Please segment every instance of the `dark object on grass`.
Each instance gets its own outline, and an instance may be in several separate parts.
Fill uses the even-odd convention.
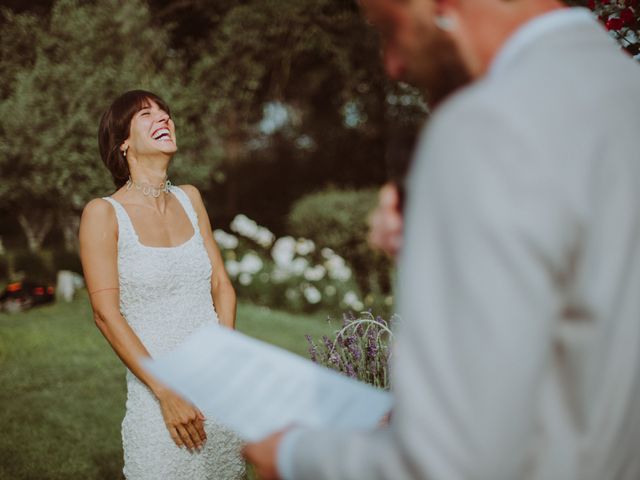
[[[23,311],[35,306],[55,302],[55,290],[53,286],[29,281],[21,281],[8,284],[0,296],[0,310],[12,313]]]

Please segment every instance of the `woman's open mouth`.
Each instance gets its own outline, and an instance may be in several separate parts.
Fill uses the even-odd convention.
[[[166,141],[172,141],[171,134],[169,129],[165,127],[161,127],[153,132],[152,136],[153,140]]]

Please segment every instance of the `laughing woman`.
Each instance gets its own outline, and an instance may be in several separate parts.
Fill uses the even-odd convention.
[[[177,150],[175,128],[166,103],[153,93],[137,90],[128,92],[117,98],[103,116],[99,128],[99,146],[102,159],[111,173],[117,189],[110,197],[92,200],[84,209],[80,229],[81,259],[97,325],[127,368],[127,392],[126,413],[122,425],[125,477],[130,480],[149,479],[238,479],[244,476],[244,463],[239,455],[240,441],[228,431],[203,416],[199,409],[162,384],[141,368],[141,360],[170,350],[200,326],[215,322],[234,329],[236,305],[235,294],[224,268],[221,256],[213,237],[209,219],[198,190],[192,186],[172,186],[166,175],[172,157]]]

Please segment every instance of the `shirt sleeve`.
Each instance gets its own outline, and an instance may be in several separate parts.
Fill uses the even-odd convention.
[[[304,431],[292,447],[293,476],[286,479],[376,479],[385,480],[434,479],[520,479],[528,463],[535,436],[535,420],[544,374],[548,366],[551,332],[561,304],[555,279],[561,274],[563,253],[571,231],[563,203],[562,189],[553,166],[548,165],[537,141],[514,119],[481,102],[458,101],[438,113],[420,143],[410,181],[405,241],[399,272],[398,292],[401,321],[394,350],[393,380],[396,405],[389,428],[380,431],[347,435],[334,432]]]
[[[301,429],[293,429],[286,432],[279,445],[277,455],[277,468],[282,480],[294,480],[293,464],[294,446],[301,436],[303,432]]]

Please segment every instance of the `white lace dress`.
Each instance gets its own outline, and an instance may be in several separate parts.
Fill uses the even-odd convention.
[[[175,347],[193,331],[204,324],[218,321],[211,297],[211,265],[198,227],[197,216],[186,193],[178,187],[173,186],[170,191],[179,201],[193,225],[194,235],[186,242],[176,247],[151,247],[141,244],[130,219],[123,206],[110,197],[104,198],[114,206],[118,223],[118,261],[121,312],[152,356],[158,355]],[[244,478],[245,464],[240,455],[240,440],[228,431],[208,419],[204,422],[207,440],[202,451],[192,453],[175,445],[164,423],[158,401],[148,388],[127,369],[127,389],[126,413],[122,425],[122,436],[124,452],[124,474],[128,480],[196,480],[205,479],[228,480]]]

